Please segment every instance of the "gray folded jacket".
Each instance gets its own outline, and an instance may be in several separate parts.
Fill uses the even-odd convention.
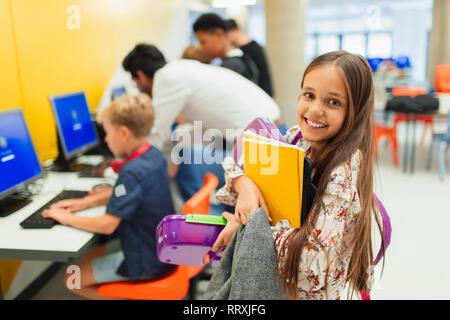
[[[275,300],[286,299],[281,288],[281,284],[277,285],[277,255],[271,229],[265,213],[261,207],[257,211],[249,215],[247,224],[244,228],[241,224],[234,234],[224,253],[220,263],[216,269],[210,281],[204,296],[205,299],[222,300]]]

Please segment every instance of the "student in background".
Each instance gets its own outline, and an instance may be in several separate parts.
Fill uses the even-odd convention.
[[[370,292],[374,261],[371,237],[373,217],[382,236],[379,215],[373,193],[373,162],[372,153],[374,140],[373,131],[373,81],[370,67],[365,58],[342,51],[337,51],[325,54],[314,59],[304,72],[298,106],[298,125],[288,130],[286,137],[290,144],[301,131],[302,137],[296,144],[304,149],[308,158],[313,162],[313,182],[318,188],[307,222],[299,229],[293,229],[285,219],[279,222],[272,228],[278,259],[278,272],[285,291],[289,298],[306,299],[339,299],[347,284],[359,294],[363,291]],[[248,215],[260,207],[267,209],[263,196],[258,188],[231,159],[227,158],[224,162],[227,184],[216,194],[219,200],[229,205],[235,205],[235,216],[224,212],[223,217],[233,222],[223,230],[213,247],[213,251],[228,243],[239,223],[246,224]]]
[[[112,190],[107,188],[81,199],[63,200],[42,213],[44,217],[53,218],[62,224],[90,232],[104,234],[110,234],[117,232],[120,241],[119,245],[109,243],[94,250],[85,257],[81,265],[81,289],[70,289],[75,293],[91,299],[100,299],[97,290],[98,284],[113,281],[147,279],[163,277],[174,271],[176,266],[162,263],[157,259],[155,233],[157,225],[166,215],[174,213],[174,209],[169,184],[166,161],[161,152],[147,141],[154,120],[154,110],[148,95],[140,94],[136,96],[125,95],[115,100],[98,115],[98,121],[102,123],[106,133],[105,142],[116,157],[128,157],[114,166],[119,173],[115,186]],[[107,204],[106,213],[97,217],[82,217],[72,213],[94,206]]]
[[[226,22],[218,15],[211,13],[207,13],[199,17],[195,22],[193,26],[194,33],[200,44],[201,49],[210,56],[211,60],[215,58],[221,58],[222,60],[221,66],[233,70],[246,78],[259,85],[259,71],[257,66],[253,60],[248,56],[245,55],[242,50],[234,47],[228,36]]]
[[[249,56],[255,63],[259,70],[258,85],[271,96],[273,97],[273,90],[270,72],[266,56],[263,49],[256,41],[252,39],[246,34],[239,29],[237,24],[235,20],[231,19],[226,21],[228,37],[234,46],[238,48],[243,51],[244,55]]]
[[[186,48],[181,57],[183,59],[190,59],[199,61],[203,63],[207,64],[211,63],[211,59],[199,46],[193,45],[191,45]]]
[[[246,128],[256,117],[267,117],[278,124],[280,115],[280,109],[273,99],[255,84],[234,72],[218,66],[206,64],[193,60],[181,59],[167,63],[164,56],[155,46],[147,44],[138,44],[123,60],[123,68],[130,73],[140,91],[151,95],[155,111],[156,117],[150,140],[155,146],[162,148],[170,142],[172,125],[178,115],[182,114],[188,122],[201,121],[202,129],[217,129],[222,134],[222,138],[227,139],[232,146],[237,135],[227,135],[227,131]]]

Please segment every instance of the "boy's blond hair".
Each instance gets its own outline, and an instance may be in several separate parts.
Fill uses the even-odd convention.
[[[150,98],[147,94],[141,93],[135,96],[126,94],[116,99],[107,107],[97,115],[97,119],[99,122],[108,121],[115,126],[120,126],[122,125],[127,127],[131,130],[135,137],[145,137],[149,135],[153,126],[154,118],[154,109]]]

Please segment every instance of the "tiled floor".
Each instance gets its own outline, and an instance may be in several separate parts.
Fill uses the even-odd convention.
[[[393,229],[391,245],[387,252],[383,277],[378,283],[373,295],[374,299],[450,299],[449,286],[450,288],[450,250],[448,250],[448,240],[450,221],[450,163],[447,156],[446,163],[447,171],[445,184],[440,182],[437,170],[436,154],[430,171],[426,171],[426,162],[430,140],[429,135],[421,147],[419,143],[422,127],[418,127],[416,132],[418,144],[416,151],[416,164],[414,174],[404,173],[391,165],[390,154],[388,146],[382,147],[384,155],[381,160],[378,168],[376,190],[390,215]]]
[[[421,147],[419,143],[422,127],[418,125],[416,133],[417,140],[415,172],[411,174],[402,172],[401,168],[394,168],[391,157],[390,146],[386,143],[381,142],[379,149],[379,158],[378,165],[375,171],[375,191],[384,204],[391,218],[393,230],[391,244],[387,252],[383,275],[381,279],[377,281],[372,295],[372,299],[450,299],[450,252],[448,245],[450,230],[450,174],[447,174],[445,184],[439,181],[435,158],[431,171],[425,169],[430,138],[428,135]],[[64,265],[50,282],[35,295],[32,299],[79,299],[64,288],[62,281],[65,270]],[[400,158],[402,164],[402,152],[404,128],[401,124],[399,128]],[[199,298],[205,287],[205,282],[199,284]],[[447,168],[450,168],[450,161],[447,161]]]

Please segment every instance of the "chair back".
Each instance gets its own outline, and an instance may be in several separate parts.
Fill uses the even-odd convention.
[[[190,277],[189,267],[185,266],[178,266],[176,270],[171,274],[165,277],[156,280],[148,281],[123,281],[100,284],[97,290],[98,294],[103,297],[108,297],[139,300],[181,300],[186,296],[189,290],[189,283]]]
[[[427,94],[427,90],[423,88],[417,87],[411,87],[405,86],[407,87],[394,87],[392,90],[392,95],[395,96],[409,96],[414,97],[418,95]]]
[[[202,188],[196,193],[187,201],[186,201],[181,214],[209,214],[210,206],[210,198],[212,194],[219,184],[219,180],[213,173],[207,172],[204,177],[204,182]],[[208,262],[208,255],[206,255],[202,266],[182,266],[185,268],[188,278],[190,279],[194,278],[197,274],[201,272],[204,267]]]
[[[184,214],[208,214],[210,207],[210,198],[212,194],[217,187],[219,183],[219,179],[213,174],[209,172],[207,172],[204,177],[204,182],[202,188],[189,199],[184,205],[182,212]]]
[[[436,67],[435,80],[435,88],[437,92],[445,92],[450,93],[450,64],[441,64],[443,65],[439,65]]]

